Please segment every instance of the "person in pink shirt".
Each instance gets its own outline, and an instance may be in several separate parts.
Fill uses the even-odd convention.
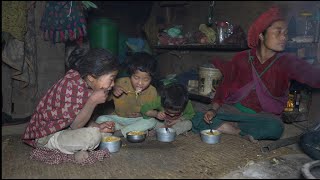
[[[40,100],[22,137],[23,142],[33,147],[46,147],[50,149],[57,149],[63,153],[68,154],[74,154],[76,161],[83,162],[88,156],[88,151],[93,150],[98,147],[101,140],[101,133],[110,133],[114,131],[114,122],[108,122],[98,124],[89,120],[95,108],[99,104],[104,103],[109,95],[109,92],[114,85],[114,81],[117,75],[119,66],[117,59],[107,50],[103,49],[75,49],[71,54],[72,62],[77,62],[72,65],[72,69],[67,72],[64,77],[57,81]]]

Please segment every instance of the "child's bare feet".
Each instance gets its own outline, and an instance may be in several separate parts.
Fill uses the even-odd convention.
[[[75,160],[76,162],[81,163],[85,162],[86,160],[89,156],[88,152],[86,151],[79,151],[74,154]]]

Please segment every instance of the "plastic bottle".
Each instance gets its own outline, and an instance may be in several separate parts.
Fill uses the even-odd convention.
[[[219,22],[217,24],[218,38],[218,42],[219,44],[223,44],[225,39],[227,35],[228,29],[228,24],[224,21]]]

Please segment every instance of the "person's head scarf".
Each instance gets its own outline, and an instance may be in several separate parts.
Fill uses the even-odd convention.
[[[270,8],[270,9],[263,13],[253,22],[248,31],[248,47],[250,48],[254,48],[258,46],[259,40],[259,34],[263,32],[266,29],[274,22],[280,20],[284,20],[284,18],[281,13],[279,8],[275,6],[274,6]]]

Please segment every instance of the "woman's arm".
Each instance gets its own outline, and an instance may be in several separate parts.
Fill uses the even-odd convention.
[[[93,93],[89,98],[87,101],[84,106],[76,117],[75,119],[70,126],[72,130],[73,129],[76,129],[84,127],[88,122],[97,104],[103,103],[106,101],[108,93],[101,89],[94,92]]]
[[[287,70],[290,79],[293,79],[301,83],[307,84],[308,85],[314,88],[320,88],[320,66],[312,65],[308,63],[304,60],[292,55],[288,55],[284,62],[283,60],[281,64],[283,68]]]
[[[238,66],[242,63],[246,63],[244,59],[248,59],[245,52],[241,52],[239,53],[238,53],[233,57],[231,61],[225,62],[221,62],[221,60],[216,60],[212,62],[214,66],[218,67],[221,72],[223,76],[222,82],[220,83],[216,89],[216,91],[211,104],[216,103],[220,105],[223,104],[225,99],[230,91],[233,91],[236,87],[235,83],[237,83],[237,78],[242,75],[239,72],[240,67]]]
[[[216,92],[214,97],[211,103],[212,104],[211,108],[208,109],[204,116],[204,120],[208,123],[215,117],[217,112],[220,107],[224,102],[225,98],[227,97],[229,93],[236,89],[236,80],[240,75],[238,71],[239,71],[238,63],[243,63],[242,60],[247,59],[246,52],[240,52],[235,55],[232,60],[227,63],[223,65],[221,65],[217,62],[213,62],[214,65],[223,69],[220,69],[223,75],[223,79],[220,85],[216,88]]]

